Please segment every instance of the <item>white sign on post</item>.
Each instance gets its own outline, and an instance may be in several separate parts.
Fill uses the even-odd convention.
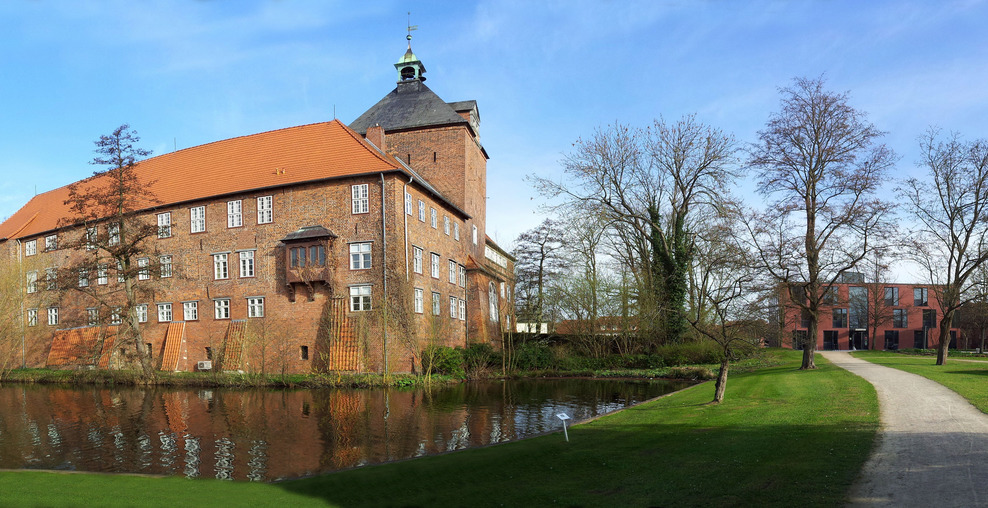
[[[566,424],[566,420],[570,420],[570,416],[569,416],[564,413],[560,413],[555,416],[561,420],[564,432],[564,434],[566,442],[568,442],[568,434]]]

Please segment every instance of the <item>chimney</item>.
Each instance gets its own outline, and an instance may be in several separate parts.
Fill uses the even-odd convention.
[[[386,152],[385,137],[384,129],[378,124],[368,128],[365,137],[366,140],[372,143],[379,148],[382,152]]]

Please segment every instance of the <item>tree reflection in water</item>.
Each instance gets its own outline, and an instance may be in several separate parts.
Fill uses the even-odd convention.
[[[475,382],[433,389],[321,390],[280,391],[68,388],[43,386],[4,386],[0,392],[0,468],[28,468],[159,474],[257,481],[270,481],[514,440],[558,429],[557,412],[567,412],[577,421],[604,414],[686,386],[665,381],[568,379],[562,380]]]

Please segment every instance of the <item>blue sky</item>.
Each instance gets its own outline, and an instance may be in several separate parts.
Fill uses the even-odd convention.
[[[850,92],[851,103],[888,135],[884,141],[903,157],[895,173],[902,176],[916,172],[916,137],[932,124],[974,138],[986,137],[988,110],[988,5],[981,1],[516,1],[506,0],[431,2],[256,1],[210,2],[179,0],[146,2],[20,1],[0,3],[0,218],[7,218],[34,195],[90,175],[93,140],[124,122],[139,130],[143,146],[158,154],[237,136],[333,119],[350,122],[391,90],[397,78],[393,65],[405,50],[406,11],[412,11],[413,49],[427,67],[428,86],[447,101],[476,99],[481,110],[481,138],[491,157],[488,166],[488,234],[508,249],[518,234],[542,221],[541,201],[523,178],[532,174],[555,177],[561,174],[559,162],[576,139],[612,122],[643,126],[661,115],[670,121],[694,112],[699,120],[733,134],[740,142],[751,142],[778,104],[778,90],[796,76],[825,76],[831,89]]]

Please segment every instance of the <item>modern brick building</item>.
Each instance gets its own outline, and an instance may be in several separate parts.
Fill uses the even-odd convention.
[[[939,342],[939,321],[943,312],[934,287],[929,285],[892,283],[884,284],[866,283],[861,280],[855,282],[836,283],[823,293],[815,347],[820,350],[839,350],[862,349],[891,350],[911,348],[935,348]],[[809,317],[790,297],[790,292],[784,288],[780,292],[783,333],[783,344],[800,349],[808,335]],[[952,348],[960,331],[953,327],[950,331]],[[801,292],[793,291],[797,298]]]
[[[409,49],[397,64],[398,86],[348,126],[336,120],[229,139],[153,157],[138,163],[136,171],[158,200],[141,213],[160,228],[137,265],[151,267],[139,277],[153,295],[135,309],[156,366],[163,370],[194,370],[198,368],[278,372],[306,372],[312,369],[364,371],[418,371],[422,349],[431,344],[462,346],[483,341],[498,347],[513,318],[513,259],[486,235],[486,152],[479,139],[480,114],[475,101],[444,102],[424,84],[425,67]],[[119,319],[111,297],[93,298],[102,288],[110,296],[118,283],[114,266],[100,266],[96,273],[64,273],[81,256],[99,255],[81,248],[67,248],[88,233],[83,226],[61,224],[70,216],[67,186],[38,195],[0,226],[0,244],[23,268],[27,294],[23,320],[28,365],[113,367],[127,351],[126,345],[112,346]],[[107,221],[89,227],[93,235],[114,235],[114,225]],[[85,285],[86,292],[69,290],[75,285]]]

